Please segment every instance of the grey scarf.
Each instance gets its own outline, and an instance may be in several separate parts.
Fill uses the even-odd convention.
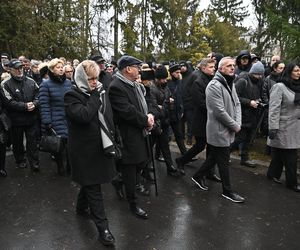
[[[103,114],[105,113],[106,107],[105,95],[105,91],[106,90],[102,89],[102,84],[98,81],[97,88],[97,89],[100,93],[100,98],[101,104],[98,110],[98,118],[101,124],[100,129],[101,136],[102,140],[102,143],[104,151],[109,150],[113,147],[112,136],[110,133]],[[89,96],[90,96],[90,91],[91,91],[88,84],[88,77],[81,63],[76,67],[76,68],[74,79],[77,86],[83,93]]]
[[[134,82],[126,78],[125,78],[119,71],[115,74],[117,78],[118,78],[125,83],[133,87],[135,92],[135,94],[138,100],[139,106],[142,112],[146,115],[148,114],[148,109],[147,104],[145,99],[145,95],[146,91],[143,85],[137,82]]]

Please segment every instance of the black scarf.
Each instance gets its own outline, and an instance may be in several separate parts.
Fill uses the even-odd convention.
[[[235,75],[231,76],[229,75],[225,75],[221,73],[224,78],[225,78],[228,85],[230,89],[231,90],[232,90],[233,82],[235,78]]]
[[[66,80],[66,75],[64,74],[61,76],[55,74],[50,70],[48,70],[48,74],[50,79],[55,82],[62,83]]]
[[[300,79],[298,80],[294,80],[292,79],[289,81],[283,79],[283,81],[282,82],[290,89],[295,92],[295,97],[294,102],[297,106],[297,104],[300,105]]]

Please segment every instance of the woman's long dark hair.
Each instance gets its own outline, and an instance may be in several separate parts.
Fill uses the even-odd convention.
[[[300,80],[295,81],[297,80],[292,79],[291,75],[293,70],[297,65],[299,68],[299,63],[295,62],[289,62],[286,66],[279,81],[280,82],[284,83],[287,87],[295,92],[299,93],[300,91],[300,86],[299,82]]]

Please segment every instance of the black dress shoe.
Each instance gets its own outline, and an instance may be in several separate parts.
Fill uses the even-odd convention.
[[[182,161],[181,163],[180,158],[177,158],[175,159],[176,163],[178,172],[182,175],[185,175],[184,164],[182,164]]]
[[[103,245],[108,246],[113,245],[115,243],[115,239],[114,237],[108,228],[103,230],[98,230],[99,232],[99,239]]]
[[[195,177],[195,176],[191,178],[194,183],[201,189],[204,191],[208,191],[208,187],[206,185],[205,179],[202,177],[203,178],[199,177]]]
[[[0,169],[0,177],[7,177],[7,173],[5,169]]]
[[[164,157],[160,156],[157,158],[155,159],[161,162],[165,162],[165,161]]]
[[[145,211],[141,208],[134,204],[132,205],[130,205],[130,209],[133,214],[138,218],[144,219],[148,219],[148,215],[146,211]]]
[[[294,186],[287,186],[287,188],[292,190],[296,192],[300,192],[300,186],[298,185]]]
[[[215,174],[211,175],[206,176],[206,179],[208,179],[212,181],[218,182],[222,182],[221,178]]]

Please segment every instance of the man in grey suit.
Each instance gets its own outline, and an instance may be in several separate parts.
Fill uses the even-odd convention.
[[[207,122],[206,128],[207,138],[207,145],[209,148],[210,152],[207,158],[200,168],[192,178],[192,181],[200,188],[205,191],[208,191],[205,181],[205,177],[209,170],[217,164],[222,182],[223,191],[222,196],[234,202],[240,203],[244,202],[244,198],[232,191],[231,186],[229,172],[230,148],[231,143],[234,141],[235,133],[239,132],[241,128],[241,107],[233,82],[235,75],[234,71],[235,67],[235,62],[233,58],[229,57],[224,57],[219,63],[217,72],[213,80],[211,80],[206,89]]]

